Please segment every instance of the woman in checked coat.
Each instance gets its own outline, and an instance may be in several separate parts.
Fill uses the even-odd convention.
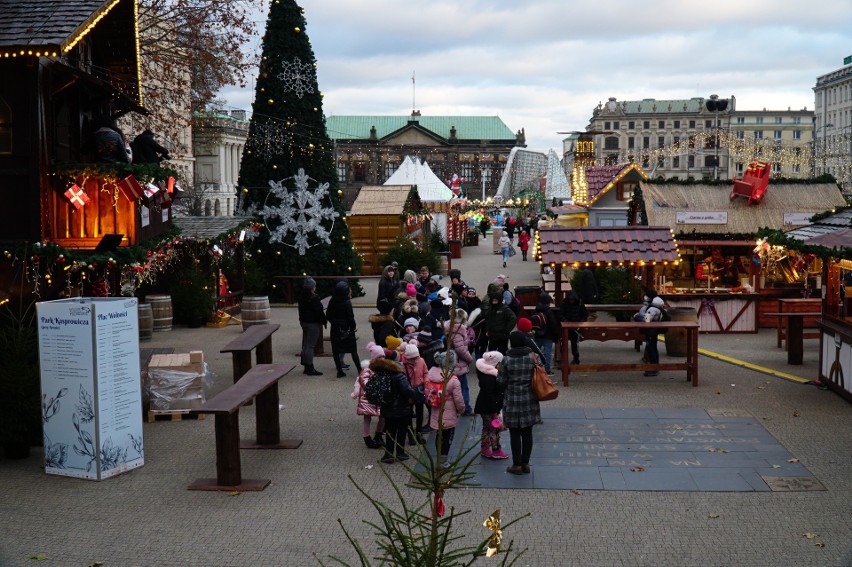
[[[532,378],[535,369],[530,347],[526,346],[526,335],[519,331],[513,331],[509,336],[509,349],[503,359],[497,381],[498,385],[505,388],[503,411],[503,423],[509,430],[513,464],[507,468],[507,472],[518,475],[531,473],[529,463],[533,446],[533,426],[540,420],[540,409],[539,402],[532,389]]]

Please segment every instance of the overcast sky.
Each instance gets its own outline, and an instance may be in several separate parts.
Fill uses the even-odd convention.
[[[409,115],[414,107],[424,115],[498,115],[513,133],[524,128],[529,149],[561,151],[562,131],[585,130],[595,106],[613,96],[619,100],[664,99],[735,95],[737,110],[813,109],[815,78],[843,66],[843,58],[852,55],[852,2],[848,0],[705,0],[673,0],[578,2],[574,0],[467,0],[416,2],[393,0],[302,0],[308,32],[317,60],[319,89],[324,93],[325,115]],[[254,83],[247,89],[226,89],[221,95],[230,107],[250,109],[254,94]],[[266,12],[259,14],[258,37],[264,33]]]

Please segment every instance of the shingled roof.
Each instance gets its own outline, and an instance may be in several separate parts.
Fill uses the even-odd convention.
[[[411,187],[410,185],[387,185],[383,186],[363,186],[353,204],[349,216],[362,215],[402,215]]]
[[[626,227],[553,227],[539,229],[537,238],[538,242],[537,258],[545,265],[622,265],[659,263],[680,260],[676,244],[668,227],[648,226],[630,226]]]
[[[14,51],[20,49],[59,52],[91,23],[114,7],[119,1],[89,0],[0,0],[0,47],[5,51]]]

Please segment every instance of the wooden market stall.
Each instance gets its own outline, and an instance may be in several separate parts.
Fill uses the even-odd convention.
[[[813,254],[823,259],[821,272],[818,284],[821,289],[821,317],[818,323],[820,347],[818,380],[852,403],[852,300],[849,296],[849,288],[852,284],[852,228],[852,209],[848,209],[802,228],[768,239],[774,245],[797,249],[801,254]]]
[[[419,198],[416,188],[406,185],[396,186],[366,186],[362,187],[346,220],[354,244],[362,258],[362,275],[382,274],[382,267],[378,260],[385,254],[401,235],[406,235],[414,241],[423,242],[429,231],[430,215]]]
[[[563,284],[563,271],[568,269],[621,266],[630,266],[638,271],[644,282],[649,282],[653,269],[657,266],[677,265],[681,261],[670,229],[666,227],[633,225],[621,227],[552,227],[540,228],[536,233],[533,254],[546,271],[543,277],[544,289],[549,289],[548,283],[554,283],[554,298],[557,304],[561,304],[564,293]]]
[[[638,196],[649,225],[670,227],[676,239],[682,262],[676,265],[656,265],[652,280],[668,303],[676,307],[692,307],[698,310],[702,333],[733,333],[756,332],[759,327],[777,327],[778,319],[768,314],[779,311],[779,298],[801,298],[815,294],[815,277],[821,266],[821,260],[770,247],[756,248],[756,232],[763,227],[787,231],[808,224],[813,215],[846,204],[835,183],[770,183],[757,199],[740,198],[732,193],[732,184],[700,184],[669,182],[662,183],[642,182]]]

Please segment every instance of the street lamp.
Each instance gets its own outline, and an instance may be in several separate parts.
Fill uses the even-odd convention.
[[[719,179],[718,171],[719,167],[719,136],[718,131],[719,123],[718,112],[727,110],[728,100],[726,99],[721,99],[715,94],[711,94],[709,98],[706,102],[706,106],[707,110],[715,113],[714,132],[715,132],[714,139],[714,179],[717,180]]]

